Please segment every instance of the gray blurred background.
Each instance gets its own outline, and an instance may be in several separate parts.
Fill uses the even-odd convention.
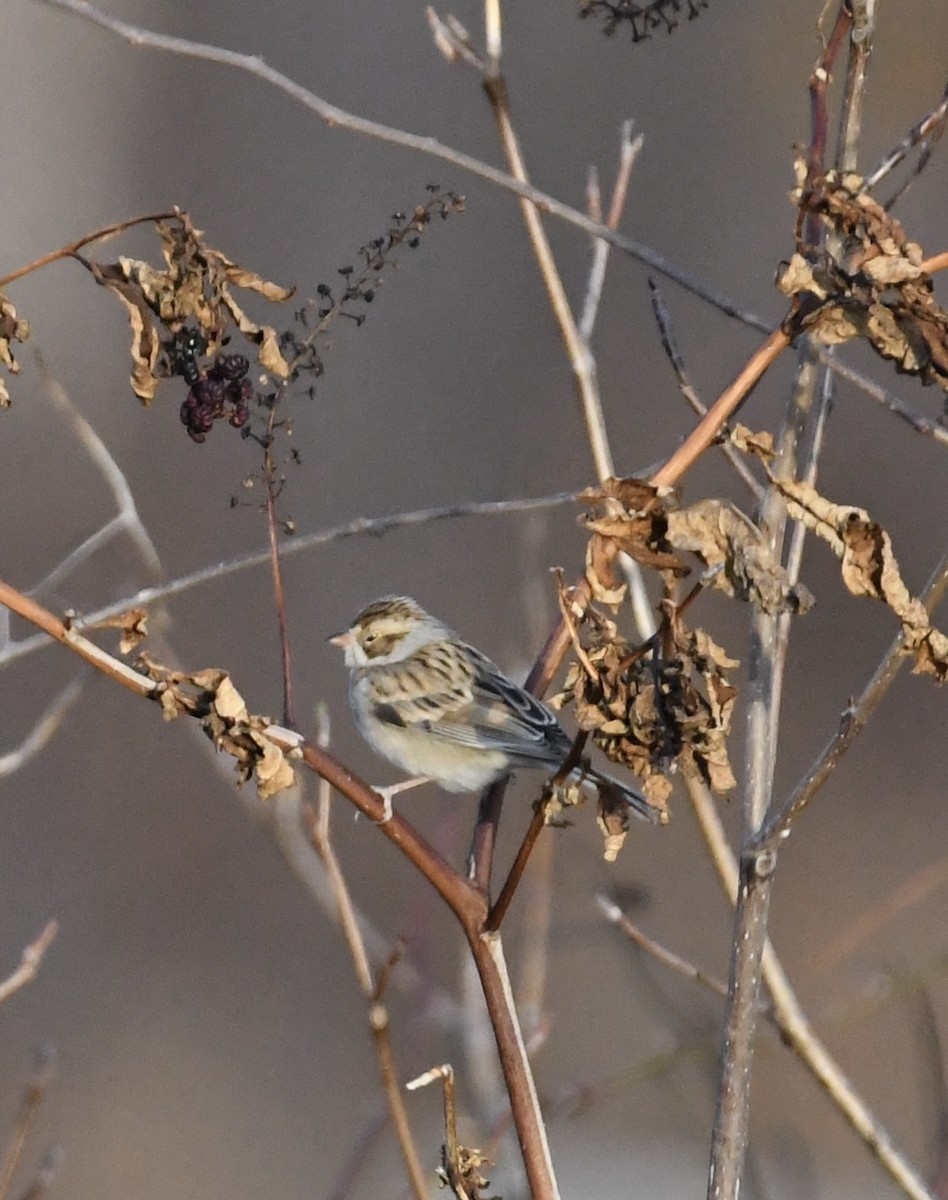
[[[382,1110],[375,1059],[350,961],[335,927],[278,851],[271,825],[187,729],[93,678],[51,745],[0,791],[0,974],[52,915],[62,928],[37,982],[0,1008],[0,1137],[12,1125],[35,1047],[53,1044],[59,1060],[18,1187],[52,1144],[63,1148],[59,1193],[114,1198],[328,1196]],[[456,502],[541,495],[589,485],[594,476],[571,378],[513,197],[443,164],[325,126],[261,82],[219,67],[132,48],[83,22],[26,0],[6,0],[0,54],[3,142],[2,273],[110,221],[178,203],[229,257],[309,297],[432,181],[466,194],[468,213],[437,225],[389,271],[364,327],[334,326],[315,396],[291,401],[301,466],[290,469],[283,507],[304,534],[355,517]],[[773,271],[792,249],[791,160],[808,135],[808,85],[822,0],[714,0],[698,21],[640,47],[577,18],[574,0],[523,0],[507,5],[505,61],[515,119],[536,184],[581,207],[590,162],[610,186],[623,118],[645,135],[623,228],[773,322],[783,313]],[[592,895],[603,888],[638,898],[634,914],[647,930],[710,971],[726,976],[730,918],[683,795],[676,795],[669,829],[636,833],[614,869],[604,867],[591,812],[555,840],[546,1042],[535,1060],[539,1086],[556,1110],[549,1130],[565,1196],[703,1195],[720,1002],[636,955],[601,923]],[[783,857],[773,916],[774,940],[821,1032],[898,1141],[927,1173],[936,1161],[938,1057],[922,997],[946,1033],[945,703],[930,682],[904,677],[801,826]],[[147,411],[130,394],[126,317],[76,263],[62,263],[13,285],[10,295],[33,329],[0,438],[2,576],[27,589],[111,515],[111,495],[43,391],[33,349],[103,437],[130,484],[169,578],[265,544],[260,511],[228,505],[260,455],[223,427],[197,448],[178,424],[181,383],[167,384]],[[552,565],[576,575],[584,548],[572,508],[541,515],[470,518],[337,543],[286,561],[299,719],[310,730],[318,701],[330,707],[335,751],[375,783],[394,778],[357,739],[346,711],[344,670],[323,640],[378,593],[409,592],[514,672],[528,667],[553,617]],[[492,119],[475,77],[433,50],[421,3],[113,3],[110,11],[149,27],[255,54],[337,105],[502,163]],[[919,589],[945,545],[946,452],[848,387],[840,387],[820,476],[827,495],[866,507],[891,533],[908,584]],[[842,593],[829,551],[811,546],[803,574],[819,605],[793,628],[777,794],[794,786],[895,633],[889,615]],[[799,1065],[765,1035],[754,1082],[753,1195],[890,1197],[893,1189]],[[693,425],[659,346],[641,265],[613,255],[594,346],[618,471],[628,474],[667,455]],[[227,666],[255,712],[280,711],[278,642],[267,570],[258,568],[190,592],[171,604],[167,641],[184,667]],[[335,834],[355,898],[388,942],[403,936],[432,985],[460,996],[461,943],[430,892],[378,833],[337,804]],[[945,82],[948,12],[944,0],[881,4],[860,161],[869,166],[937,101]],[[669,284],[664,289],[695,386],[710,401],[752,351],[758,336]],[[468,1141],[480,1139],[458,1039],[416,995],[390,994],[399,1067],[406,1079],[449,1057],[460,1070]],[[76,663],[50,647],[6,669],[0,679],[0,754],[21,740]],[[43,598],[52,608],[88,611],[145,583],[135,551],[119,542]],[[929,254],[945,249],[946,161],[939,152],[899,214]],[[401,802],[426,835],[461,863],[475,809],[426,790]],[[403,1194],[394,1142],[385,1131],[366,1152],[351,1196]],[[547,222],[573,303],[583,298],[591,247],[577,230]],[[743,412],[753,428],[775,427],[792,374],[787,355]],[[744,658],[748,613],[710,597],[701,618],[733,655]],[[711,455],[686,478],[685,496],[744,495]],[[423,1152],[433,1165],[442,1136],[437,1095],[409,1099]],[[853,351],[848,356],[930,417],[941,400]],[[532,791],[524,779],[510,794],[502,853],[508,856],[526,822]],[[466,1],[453,11],[480,38],[481,7]],[[154,242],[139,233],[117,249],[154,255]],[[524,948],[513,910],[510,958]],[[695,1044],[663,1067],[653,1057]],[[496,1190],[516,1186],[501,1167]]]

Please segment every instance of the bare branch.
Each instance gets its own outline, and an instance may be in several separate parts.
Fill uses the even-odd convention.
[[[652,305],[664,349],[674,372],[682,395],[699,417],[704,417],[709,411],[698,396],[688,376],[683,359],[679,350],[670,314],[655,280],[650,276],[648,282]],[[733,446],[722,440],[719,445],[723,455],[755,499],[759,501],[763,495],[763,488]]]
[[[379,536],[397,528],[422,525],[441,520],[475,516],[487,516],[534,511],[576,503],[580,492],[563,492],[545,497],[505,501],[488,501],[449,505],[399,513],[377,518],[362,517],[325,530],[295,536],[280,542],[281,556],[286,557],[349,538],[365,535]],[[133,608],[151,605],[241,571],[271,563],[269,548],[213,564],[160,585],[142,588],[131,596],[119,599],[92,612],[75,618],[71,628],[78,630],[92,628]],[[0,668],[50,644],[45,636],[36,636],[5,644],[0,650]]]
[[[59,931],[58,923],[51,919],[36,938],[23,951],[20,965],[13,973],[0,983],[0,1004],[35,978],[46,953]]]
[[[610,229],[618,229],[625,206],[633,166],[644,144],[644,137],[641,133],[632,139],[633,122],[627,119],[621,127],[619,165],[607,224]],[[579,324],[579,335],[588,346],[593,335],[605,280],[610,248],[608,243],[596,238],[593,242],[593,257]],[[590,206],[590,217],[601,223],[601,212]],[[591,171],[591,180],[596,176]]]
[[[807,773],[781,807],[773,813],[750,844],[750,848],[757,852],[774,849],[789,833],[792,826],[829,777],[843,756],[863,730],[906,659],[901,632],[893,640],[888,650],[858,699],[842,713],[838,730],[830,739]],[[919,598],[928,611],[932,611],[948,588],[948,552],[940,560]]]
[[[12,775],[32,759],[50,742],[67,714],[80,696],[84,686],[84,681],[77,677],[64,687],[51,702],[29,733],[14,750],[0,754],[0,778]]]
[[[310,808],[304,809],[308,829],[313,845],[325,865],[336,901],[338,920],[352,959],[357,980],[367,1005],[369,1024],[376,1050],[383,1087],[411,1189],[418,1200],[426,1200],[428,1193],[427,1182],[404,1105],[392,1048],[388,1010],[382,1002],[381,982],[373,978],[366,947],[344,875],[329,834],[329,787],[321,780],[319,813]],[[319,745],[324,749],[328,740],[328,728],[324,726],[319,735]]]
[[[763,979],[770,993],[774,1018],[786,1042],[796,1053],[870,1151],[905,1194],[915,1200],[931,1200],[923,1181],[913,1166],[893,1142],[890,1136],[838,1065],[810,1025],[769,939],[764,946],[761,967]],[[704,782],[693,770],[685,775],[685,780],[695,813],[723,888],[731,903],[737,902],[738,868],[717,808]]]
[[[111,532],[124,531],[129,535],[142,560],[148,578],[157,579],[161,573],[161,563],[154,544],[139,515],[133,494],[126,478],[106,445],[74,404],[63,386],[49,373],[41,356],[37,355],[46,394],[55,407],[64,418],[102,476],[113,495],[118,511],[117,515],[100,530],[74,551],[33,589],[34,594],[54,586],[111,536]]]
[[[833,373],[856,386],[866,394],[888,409],[918,432],[931,437],[941,445],[948,446],[948,429],[934,420],[913,411],[891,392],[834,358],[830,366]]]
[[[139,47],[160,50],[245,71],[283,92],[318,116],[331,129],[344,129],[430,156],[475,175],[534,204],[539,208],[591,235],[599,237],[706,300],[727,315],[763,332],[769,331],[769,324],[728,297],[718,293],[647,246],[593,221],[585,214],[548,194],[469,155],[446,146],[434,138],[407,132],[347,112],[331,104],[269,66],[260,57],[227,50],[220,47],[156,33],[109,15],[85,0],[37,0],[43,3],[78,16]]]
[[[24,1088],[14,1130],[0,1162],[0,1200],[8,1200],[10,1189],[27,1142],[34,1128],[43,1099],[54,1069],[55,1055],[48,1049],[38,1054],[31,1075]]]
[[[646,935],[634,925],[616,904],[602,893],[596,895],[595,899],[604,917],[612,924],[618,927],[628,938],[654,958],[678,973],[702,985],[720,998],[726,998],[728,993],[727,985],[666,948]]]

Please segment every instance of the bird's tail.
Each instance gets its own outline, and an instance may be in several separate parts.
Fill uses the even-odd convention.
[[[598,792],[607,805],[625,803],[640,818],[655,824],[667,824],[669,817],[666,809],[652,803],[639,791],[585,764],[581,769],[584,780],[589,782]]]

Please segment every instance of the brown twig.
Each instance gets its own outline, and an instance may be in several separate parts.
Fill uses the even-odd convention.
[[[25,1147],[34,1126],[54,1069],[55,1057],[49,1049],[38,1055],[30,1078],[25,1085],[13,1133],[0,1161],[0,1200],[8,1200],[11,1186]]]
[[[654,278],[650,276],[648,282],[650,296],[663,347],[675,374],[680,392],[695,413],[703,418],[709,411],[698,396],[688,376],[683,359],[678,347],[670,313]],[[725,438],[717,442],[724,457],[755,499],[759,502],[763,493],[763,488],[736,450]],[[721,431],[727,431],[724,425]]]
[[[4,288],[13,282],[56,261],[75,256],[82,248],[91,243],[113,237],[137,225],[178,218],[182,215],[180,209],[176,207],[171,209],[124,220],[99,229],[40,257],[0,278],[0,288]]]
[[[846,926],[811,957],[810,964],[815,971],[820,972],[837,966],[856,951],[859,947],[877,934],[882,927],[948,884],[948,856],[944,856],[935,862],[925,865],[902,883],[885,893],[881,900],[862,912],[856,919]]]
[[[791,334],[781,327],[773,331],[747,361],[733,381],[721,394],[689,436],[649,481],[655,486],[673,486],[713,442],[729,419],[746,399],[751,390],[779,356],[790,345]]]
[[[709,975],[649,937],[628,919],[619,906],[603,894],[597,894],[595,900],[606,919],[617,927],[633,942],[658,961],[680,974],[702,985],[720,998],[727,998],[727,984]]]
[[[493,933],[499,930],[525,870],[534,846],[545,823],[548,799],[578,765],[589,736],[588,732],[580,729],[565,760],[547,786],[548,792],[536,803],[533,816],[500,892],[485,921],[485,932]]]

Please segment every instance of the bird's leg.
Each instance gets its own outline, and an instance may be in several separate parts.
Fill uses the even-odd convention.
[[[383,799],[383,816],[376,824],[384,824],[391,820],[393,815],[392,797],[400,793],[432,781],[428,776],[415,776],[396,784],[385,787],[374,786],[373,790]]]

